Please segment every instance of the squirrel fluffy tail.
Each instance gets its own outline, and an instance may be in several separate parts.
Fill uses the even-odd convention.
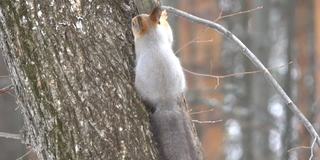
[[[197,145],[194,134],[190,118],[189,117],[186,112],[177,105],[167,107],[169,106],[157,106],[155,111],[151,116],[151,125],[153,134],[158,146],[160,154],[160,160],[200,160],[199,151],[198,152],[199,147]]]

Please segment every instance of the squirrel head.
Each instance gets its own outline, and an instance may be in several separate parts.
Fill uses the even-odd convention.
[[[133,34],[135,38],[136,39],[137,39],[146,35],[150,31],[155,29],[158,27],[162,27],[166,30],[168,30],[168,33],[172,34],[171,28],[167,21],[167,14],[165,10],[163,12],[160,7],[155,7],[149,15],[147,14],[142,14],[135,16],[132,20],[131,25]]]

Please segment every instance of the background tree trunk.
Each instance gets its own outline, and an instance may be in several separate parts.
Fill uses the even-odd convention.
[[[262,75],[261,76],[252,77],[253,78],[251,82],[250,101],[249,100],[250,109],[252,109],[252,124],[255,128],[252,133],[253,139],[252,146],[255,150],[253,153],[253,159],[267,160],[274,159],[274,153],[273,155],[271,149],[269,146],[269,138],[270,134],[269,129],[273,127],[271,126],[273,119],[268,110],[268,104],[270,95],[272,95],[270,92],[270,88]],[[270,46],[267,45],[271,43],[270,30],[270,23],[269,19],[271,7],[272,2],[268,1],[255,1],[255,6],[261,6],[266,7],[259,12],[255,13],[255,16],[252,21],[256,21],[256,26],[252,30],[252,50],[260,60],[266,64],[269,63],[270,55]]]
[[[136,11],[133,1],[126,0],[118,1],[95,1],[77,0],[61,1],[21,0],[0,0],[0,50],[4,56],[16,88],[18,103],[24,117],[25,127],[22,134],[26,144],[31,146],[40,159],[130,159],[141,160],[146,159],[150,160],[157,159],[157,154],[149,130],[148,115],[133,89],[133,39],[130,29],[130,19]]]

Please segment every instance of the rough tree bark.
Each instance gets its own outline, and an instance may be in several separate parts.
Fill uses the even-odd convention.
[[[32,146],[33,150],[38,153],[38,159],[108,159],[112,160],[121,159],[148,160],[157,159],[157,153],[151,138],[148,115],[132,87],[133,75],[133,39],[130,30],[130,19],[136,11],[133,1],[127,0],[116,1],[90,0],[45,1],[41,0],[0,0],[0,50],[4,55],[9,68],[16,91],[20,108],[24,116],[25,127],[22,133],[25,144]]]

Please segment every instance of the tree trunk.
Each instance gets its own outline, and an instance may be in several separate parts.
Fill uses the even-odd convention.
[[[276,155],[274,154],[269,146],[269,138],[270,134],[269,130],[274,127],[272,127],[273,118],[268,110],[269,98],[271,94],[270,92],[270,88],[262,75],[260,76],[256,76],[252,79],[251,83],[250,108],[252,109],[251,114],[253,114],[252,120],[252,124],[254,128],[252,135],[252,146],[254,149],[253,155],[253,159],[268,160],[275,159]],[[251,31],[252,35],[252,50],[261,61],[265,64],[269,64],[270,54],[270,42],[272,42],[271,36],[270,19],[270,14],[272,5],[272,1],[255,1],[255,6],[262,6],[265,8],[259,12],[255,13],[253,20],[256,25]]]
[[[157,153],[151,138],[148,115],[136,94],[133,88],[133,39],[130,29],[130,19],[136,11],[133,1],[126,0],[118,1],[95,1],[77,0],[61,1],[21,0],[0,0],[0,50],[4,55],[16,88],[18,103],[24,117],[25,128],[22,133],[25,143],[33,148],[39,159],[106,159],[114,160],[119,159],[150,160],[157,159]]]
[[[287,21],[287,26],[286,31],[287,29],[287,35],[288,43],[286,47],[287,61],[288,64],[292,61],[295,56],[294,55],[294,47],[293,49],[294,44],[295,20],[295,16],[296,0],[287,0],[288,5],[286,6],[286,10],[285,14]],[[293,115],[291,111],[288,107],[286,107],[285,114],[286,119],[285,122],[285,127],[284,132],[282,135],[282,145],[283,143],[282,159],[290,159],[290,155],[291,153],[286,151],[292,148],[293,144],[293,132],[295,132],[293,128],[292,123]],[[292,75],[292,66],[289,66],[287,72],[285,76],[285,90],[289,97],[292,97],[293,86],[294,86]]]

